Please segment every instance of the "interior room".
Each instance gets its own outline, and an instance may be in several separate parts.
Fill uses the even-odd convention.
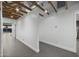
[[[3,1],[2,4],[2,8],[3,24],[3,56],[6,57],[78,57],[79,55],[79,45],[78,41],[79,35],[78,30],[79,24],[79,1],[48,1]]]

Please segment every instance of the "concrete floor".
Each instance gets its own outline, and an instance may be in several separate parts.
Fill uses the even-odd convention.
[[[79,57],[79,38],[77,41],[77,54]]]
[[[9,36],[8,35],[6,39],[4,39],[4,49],[3,47],[4,50],[3,51],[4,57],[77,57],[78,55],[74,53],[61,49],[54,46],[53,46],[40,42],[40,52],[38,53],[36,53],[26,46],[21,42],[16,39],[13,39]],[[7,38],[10,37],[10,39]],[[10,33],[9,35],[11,35]],[[5,36],[6,36],[6,35],[5,34]]]

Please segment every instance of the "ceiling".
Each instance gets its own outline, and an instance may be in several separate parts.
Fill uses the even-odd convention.
[[[49,4],[52,8],[51,9],[53,9],[57,13],[57,6],[55,4],[58,4],[58,1],[57,2],[56,1],[4,1],[2,2],[2,12],[3,12],[3,17],[10,18],[11,19],[17,20],[19,18],[25,14],[27,14],[31,12],[35,8],[38,7],[40,10],[43,11],[45,14],[49,15],[49,10],[46,9],[48,7],[44,8],[44,4],[46,4],[45,6],[48,4]],[[64,2],[62,1],[60,2],[60,6],[59,7],[60,7],[65,4],[66,7],[67,8],[67,3],[65,1]],[[39,12],[39,15],[43,17],[44,15],[42,13]],[[48,6],[49,7],[49,6]]]

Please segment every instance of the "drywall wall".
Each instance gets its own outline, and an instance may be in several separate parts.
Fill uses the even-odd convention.
[[[79,3],[75,5],[70,5],[72,6],[68,8],[68,10],[63,9],[59,10],[58,9],[58,13],[55,13],[44,19],[40,24],[39,33],[39,37],[40,41],[54,46],[58,46],[57,47],[65,49],[69,51],[76,52],[76,35],[77,37],[76,32],[76,25],[75,12],[79,10]]]
[[[3,23],[8,23],[15,24],[16,22],[16,20],[8,18],[3,18]]]
[[[34,11],[36,10],[33,11],[32,12],[27,14],[28,15],[25,14],[24,16],[17,20],[16,27],[16,39],[20,40],[22,42],[27,46],[34,50],[35,52],[39,52],[39,37],[38,33],[39,23],[39,19],[40,19],[37,11],[36,14]]]

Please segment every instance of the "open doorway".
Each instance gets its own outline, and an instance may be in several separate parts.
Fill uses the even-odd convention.
[[[13,40],[15,38],[15,33],[14,33],[15,31],[14,30],[15,30],[15,24],[9,23],[8,22],[5,22],[3,23],[3,53],[5,54],[3,56],[5,56],[6,52],[7,54],[10,54],[10,52],[9,51],[12,51],[12,48],[14,45],[13,45]],[[8,50],[9,49],[9,51]],[[7,48],[8,47],[8,48]],[[11,50],[10,50],[11,49]]]

